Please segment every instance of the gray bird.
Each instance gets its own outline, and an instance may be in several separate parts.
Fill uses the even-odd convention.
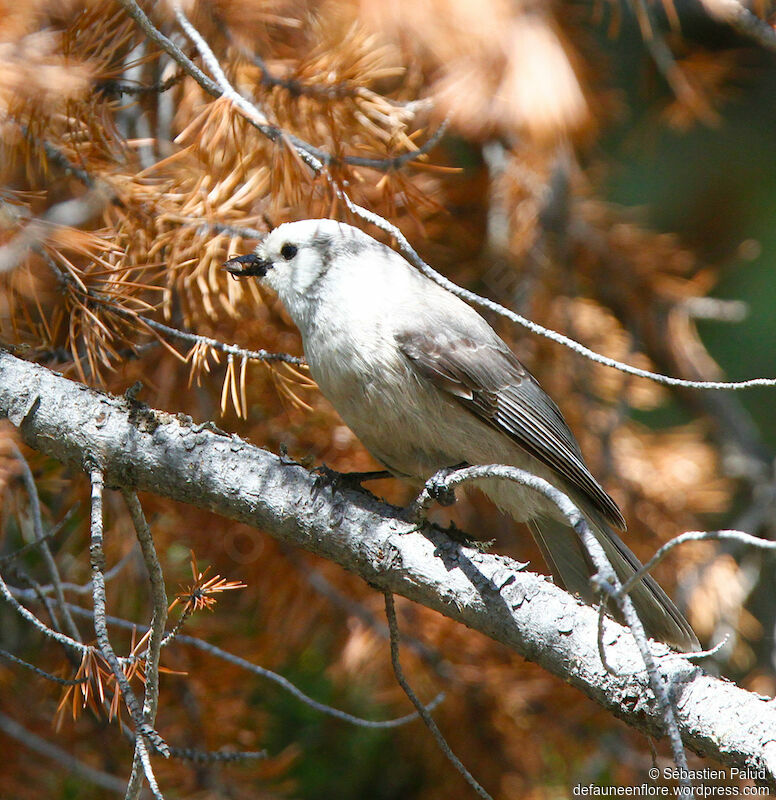
[[[414,269],[402,256],[353,226],[324,219],[286,223],[271,231],[252,254],[231,259],[225,266],[235,277],[257,276],[276,292],[301,333],[306,360],[317,385],[368,450],[393,474],[420,484],[441,469],[455,465],[504,464],[519,467],[541,477],[568,495],[584,514],[622,581],[628,578],[641,564],[611,528],[625,530],[626,524],[620,509],[587,469],[578,444],[558,408],[489,324],[470,306]],[[511,482],[485,478],[476,485],[516,521],[527,522],[553,574],[571,592],[591,603],[595,600],[588,578],[595,570],[572,528],[551,502],[541,494]],[[656,582],[647,575],[630,594],[647,633],[682,650],[699,650],[698,639],[678,609]]]

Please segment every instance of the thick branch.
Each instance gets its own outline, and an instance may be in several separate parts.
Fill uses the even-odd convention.
[[[654,736],[663,733],[660,712],[649,689],[639,653],[626,630],[609,619],[604,622],[608,662],[622,674],[613,676],[603,667],[597,649],[597,613],[545,579],[520,569],[512,560],[461,546],[433,526],[417,533],[400,510],[357,492],[316,488],[314,477],[301,467],[207,425],[197,425],[188,418],[156,411],[129,400],[97,392],[0,351],[0,415],[8,416],[29,446],[81,469],[95,457],[103,469],[107,486],[141,489],[204,508],[261,529],[278,539],[335,561],[381,589],[400,594],[479,631],[532,660],[572,684],[631,725]],[[731,765],[760,769],[764,780],[776,788],[776,706],[729,683],[712,677],[662,645],[654,645],[657,662],[674,699],[683,740],[691,749]]]

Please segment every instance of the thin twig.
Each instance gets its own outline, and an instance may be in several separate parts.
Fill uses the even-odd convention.
[[[227,750],[219,751],[203,751],[192,748],[184,748],[170,747],[170,757],[202,764],[209,763],[226,763],[261,760],[268,758],[268,754],[266,750],[258,751],[231,751]]]
[[[117,577],[135,556],[135,548],[133,547],[112,567],[104,573],[104,579],[106,584]],[[62,582],[62,588],[65,592],[69,592],[76,595],[91,595],[93,590],[93,585],[91,579],[83,584],[78,584],[66,581]],[[53,585],[43,585],[37,588],[45,594],[53,590]]]
[[[384,592],[386,614],[390,635],[391,659],[394,672],[398,683],[417,710],[424,723],[432,734],[444,754],[472,787],[478,795],[486,800],[492,800],[491,796],[476,780],[453,752],[430,714],[428,708],[423,705],[407,681],[400,664],[399,655],[399,634],[393,595],[389,589]]]
[[[659,548],[654,555],[623,583],[620,591],[627,592],[640,580],[665,558],[668,553],[676,547],[689,541],[733,540],[748,546],[764,549],[776,550],[776,541],[763,539],[742,531],[732,530],[719,530],[717,531],[691,531],[680,534]]]
[[[599,656],[604,667],[608,673],[619,677],[622,674],[612,666],[609,662],[606,654],[606,650],[604,642],[604,622],[606,617],[607,599],[604,595],[599,604],[598,609],[597,642]]]
[[[129,84],[113,80],[107,80],[99,81],[95,87],[98,91],[108,94],[118,95],[123,94],[131,95],[158,94],[164,93],[181,81],[185,75],[182,70],[166,79],[150,85],[141,85]]]
[[[51,598],[43,591],[41,586],[23,570],[17,566],[11,565],[9,569],[10,574],[19,579],[25,584],[31,588],[33,597],[43,604],[51,620],[51,625],[55,631],[61,632],[61,627],[55,606]],[[68,650],[68,658],[71,654]]]
[[[43,678],[59,685],[66,686],[70,686],[79,685],[89,680],[89,678],[65,679],[55,676],[1,648],[0,649],[0,657],[4,658],[33,672]]]
[[[414,265],[430,278],[467,302],[483,307],[557,343],[563,344],[575,352],[593,361],[639,377],[643,377],[664,385],[701,389],[740,389],[758,386],[776,386],[776,379],[760,378],[738,382],[690,381],[660,374],[628,365],[595,352],[569,337],[535,323],[495,302],[460,287],[434,270],[424,262],[397,227],[377,214],[355,203],[340,186],[334,184],[334,191],[352,213],[379,228],[395,238],[400,249]],[[209,92],[218,96],[225,93],[238,95],[240,108],[247,104],[250,108],[249,121],[263,116],[263,112],[253,106],[235,91],[219,67],[219,79],[224,81],[223,86],[214,82],[200,71],[182,52],[157,30],[133,0],[118,0],[151,38],[161,46]],[[327,163],[326,154],[311,149],[288,134],[283,134],[297,149],[301,156],[316,173]],[[196,33],[195,43],[208,64],[215,57],[206,42],[186,19],[179,7],[176,7],[176,16],[181,24],[185,21],[187,34]],[[259,129],[274,141],[279,133],[275,128],[271,131]]]
[[[168,326],[146,317],[126,312],[122,309],[101,299],[99,304],[120,315],[136,320],[161,333],[194,344],[205,345],[213,349],[231,355],[249,359],[269,362],[278,361],[295,365],[302,365],[306,363],[303,358],[284,353],[274,353],[263,350],[248,350],[235,345],[224,343],[210,337],[191,333]]]
[[[103,656],[111,668],[136,728],[141,749],[144,747],[143,738],[151,742],[155,749],[163,755],[167,756],[169,752],[166,744],[160,735],[145,722],[142,708],[123,670],[110,642],[106,621],[106,601],[104,576],[105,558],[103,547],[103,518],[102,507],[104,480],[102,472],[99,468],[92,466],[89,472],[91,485],[91,531],[90,558],[92,574],[94,613],[94,627],[98,645]],[[154,773],[147,768],[146,777],[153,791],[155,784]],[[150,768],[146,750],[146,759]]]
[[[420,515],[431,505],[436,490],[452,491],[457,486],[466,481],[493,478],[512,481],[542,494],[555,505],[579,537],[591,558],[597,572],[591,580],[596,584],[596,588],[615,600],[630,630],[644,663],[650,684],[664,722],[665,732],[669,739],[674,760],[681,776],[679,782],[684,792],[689,786],[687,760],[679,729],[675,708],[669,698],[651,651],[644,629],[629,595],[623,592],[620,582],[602,546],[591,530],[583,514],[567,495],[542,478],[516,467],[495,464],[467,467],[453,471],[443,470],[429,480],[415,503],[416,514]]]
[[[702,5],[713,18],[728,24],[739,33],[751,39],[763,48],[772,52],[776,52],[776,32],[767,20],[761,19],[737,0],[701,0]]]
[[[19,603],[11,592],[4,579],[0,575],[0,596],[8,602],[19,614],[23,618],[46,636],[74,650],[82,655],[90,648],[80,642],[64,634],[52,629],[47,626],[26,608]],[[32,595],[43,602],[43,598],[39,596],[33,589]],[[74,606],[67,604],[72,612]]]
[[[80,503],[76,502],[66,513],[64,517],[53,527],[49,533],[43,535],[42,539],[31,542],[4,556],[0,557],[0,568],[4,565],[12,562],[29,552],[40,547],[42,542],[47,542],[58,535],[79,507]],[[62,586],[66,588],[73,585],[63,581]],[[40,587],[46,591],[53,590],[54,587]]]
[[[153,726],[158,703],[159,661],[162,641],[167,618],[168,601],[165,589],[163,572],[155,548],[152,535],[136,493],[126,490],[123,494],[131,516],[149,575],[153,608],[150,637],[146,655],[145,692],[144,714],[149,725]]]
[[[467,302],[487,309],[492,312],[504,317],[534,333],[567,347],[573,351],[597,363],[614,368],[625,373],[648,379],[660,384],[694,389],[717,390],[737,390],[759,386],[764,387],[776,387],[776,379],[768,378],[759,378],[738,382],[692,381],[677,378],[641,369],[602,355],[591,350],[580,343],[556,331],[544,327],[524,317],[494,301],[458,286],[437,272],[422,259],[397,227],[373,212],[354,203],[341,189],[338,194],[350,211],[366,221],[374,225],[395,238],[399,248],[413,265],[441,286]]]
[[[305,694],[286,678],[265,668],[257,666],[246,660],[221,649],[201,639],[189,636],[178,636],[177,641],[181,644],[189,644],[248,671],[268,679],[276,683],[302,702],[319,712],[360,727],[375,729],[386,729],[399,727],[417,719],[420,714],[414,713],[393,719],[378,721],[363,719],[319,702]],[[428,708],[435,708],[444,698],[444,693],[440,693],[429,703]]]
[[[117,777],[96,769],[78,760],[65,750],[33,733],[5,714],[0,711],[0,730],[5,734],[15,739],[26,747],[62,765],[69,773],[109,791],[120,794],[124,794],[125,788],[125,782]]]
[[[197,637],[181,635],[176,638],[176,643],[189,645],[273,682],[280,686],[302,702],[319,712],[360,727],[380,729],[398,727],[419,718],[415,713],[398,718],[386,720],[369,720],[361,718],[319,702],[305,694],[286,678],[268,669],[261,667]],[[127,630],[136,630],[144,634],[150,628],[117,617],[106,615],[106,622]],[[86,609],[71,605],[71,610],[77,615],[93,619],[94,613]],[[444,693],[439,693],[426,707],[432,710],[444,700]]]
[[[145,657],[145,686],[143,710],[143,717],[146,724],[154,728],[158,706],[160,653],[166,624],[168,604],[162,569],[158,559],[151,532],[136,493],[125,489],[123,495],[131,516],[149,575],[153,608],[150,637]],[[127,800],[133,800],[139,796],[142,789],[141,755],[138,749],[141,737],[137,735],[135,744],[136,748],[133,760],[133,767],[126,794]]]
[[[179,618],[171,630],[166,633],[161,643],[161,647],[166,647],[179,636],[179,633],[183,626],[193,614],[195,606],[192,604],[186,604]]]
[[[66,606],[61,577],[45,536],[43,529],[40,501],[35,480],[29,465],[23,454],[14,441],[10,440],[12,452],[21,466],[23,479],[29,500],[35,538],[38,544],[52,582],[58,610],[63,615],[69,634],[76,640],[81,641],[82,637],[75,623]]]

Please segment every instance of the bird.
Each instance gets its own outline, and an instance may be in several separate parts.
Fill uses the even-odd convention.
[[[252,253],[231,258],[224,266],[236,279],[254,276],[277,295],[300,332],[306,361],[317,386],[365,447],[393,475],[420,485],[441,470],[460,465],[504,464],[520,468],[542,478],[567,495],[581,511],[622,582],[642,566],[615,531],[626,531],[626,522],[619,507],[587,468],[579,445],[557,405],[483,317],[467,303],[414,268],[402,255],[354,226],[331,219],[310,219],[281,224],[268,233]],[[547,496],[513,482],[487,478],[475,483],[498,507],[516,521],[527,523],[556,581],[591,605],[597,601],[589,578],[597,571],[574,530]],[[631,598],[647,634],[683,652],[700,648],[691,626],[656,581],[646,574],[631,591]]]

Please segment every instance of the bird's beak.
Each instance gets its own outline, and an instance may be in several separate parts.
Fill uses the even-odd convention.
[[[236,278],[251,276],[263,277],[272,266],[272,262],[264,259],[255,253],[245,255],[237,256],[230,259],[223,264],[223,268]]]

